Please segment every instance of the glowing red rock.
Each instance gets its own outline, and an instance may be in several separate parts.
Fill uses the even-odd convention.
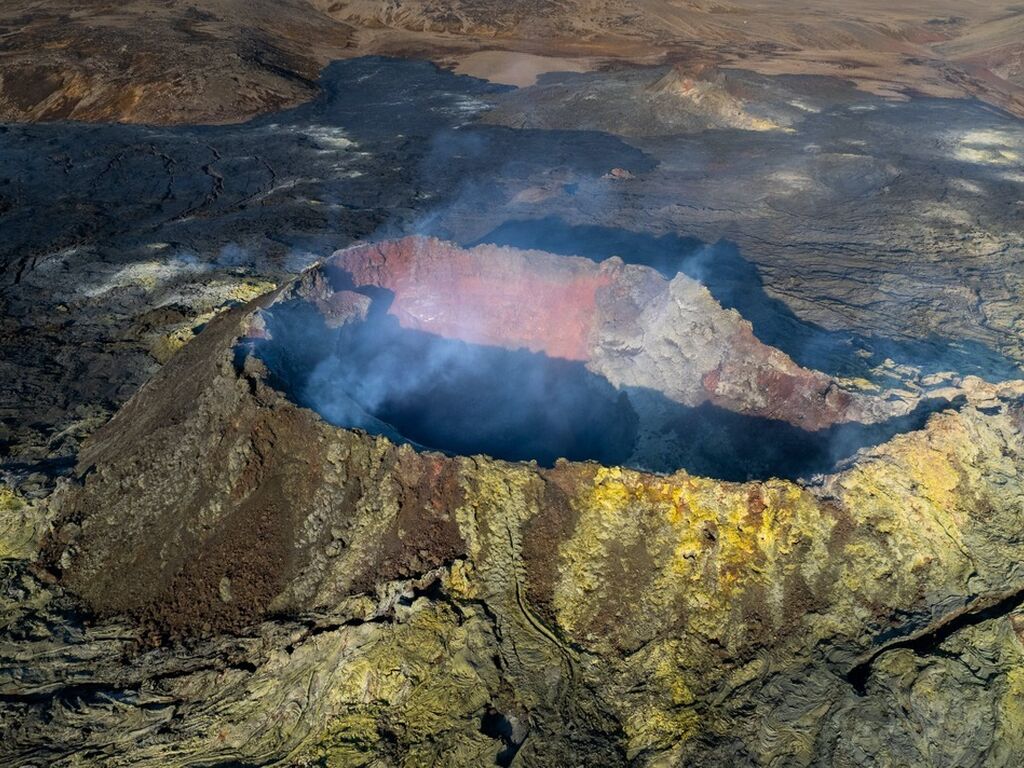
[[[413,237],[397,241],[356,247],[342,252],[335,263],[350,273],[356,286],[371,285],[387,289],[395,295],[388,311],[405,327],[477,344],[526,349],[553,357],[582,361],[589,360],[590,339],[595,326],[598,290],[611,283],[616,266],[599,266],[575,260],[517,258],[511,250],[488,245],[466,250],[437,240]]]

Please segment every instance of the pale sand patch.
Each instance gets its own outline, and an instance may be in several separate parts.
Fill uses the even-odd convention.
[[[524,87],[534,84],[540,75],[551,72],[585,72],[593,69],[596,62],[591,58],[577,58],[555,57],[507,51],[488,50],[472,53],[462,58],[455,69],[456,73],[469,75],[497,83]]]

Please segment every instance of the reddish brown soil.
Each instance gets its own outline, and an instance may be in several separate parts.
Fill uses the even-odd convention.
[[[729,338],[727,359],[715,369],[704,374],[702,384],[709,401],[726,408],[768,418],[781,419],[807,430],[817,430],[861,416],[857,411],[858,403],[850,393],[838,388],[830,377],[823,373],[801,367],[792,360],[758,340],[747,326]],[[737,400],[737,384],[742,388],[745,383],[753,386],[763,404],[747,400]]]

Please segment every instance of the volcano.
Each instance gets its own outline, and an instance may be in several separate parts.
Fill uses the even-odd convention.
[[[0,10],[0,222],[0,767],[222,768],[293,767],[857,768],[870,765],[988,768],[1024,766],[1024,194],[1024,8],[996,3],[834,3],[825,9],[782,3],[430,0],[7,1]]]
[[[211,324],[164,375],[142,389],[92,442],[79,467],[86,483],[69,504],[70,531],[98,531],[112,525],[135,543],[107,553],[107,532],[87,546],[65,577],[102,611],[135,610],[156,598],[159,614],[179,625],[183,606],[166,613],[185,583],[204,580],[202,564],[240,556],[235,536],[209,538],[194,526],[211,514],[224,515],[249,529],[243,560],[252,561],[243,600],[207,602],[219,620],[252,616],[280,600],[281,574],[293,572],[292,527],[306,505],[350,504],[365,472],[405,472],[399,466],[420,465],[402,506],[417,509],[431,497],[434,522],[416,521],[417,531],[451,557],[457,549],[448,511],[457,495],[451,458],[481,456],[554,469],[571,460],[664,473],[683,471],[727,481],[804,477],[831,470],[855,452],[924,426],[931,413],[961,408],[969,391],[960,389],[922,400],[896,392],[861,394],[757,341],[746,320],[717,304],[705,288],[682,273],[669,280],[648,267],[487,245],[466,249],[434,238],[412,237],[346,248],[284,286]],[[334,461],[351,462],[356,445],[374,465],[375,446],[404,446],[383,468],[351,467],[335,479]],[[159,492],[149,513],[139,516],[139,497],[121,486],[128,481],[144,496],[177,483],[181,472],[193,478],[188,494]],[[139,557],[136,548],[171,541],[170,557]],[[125,577],[152,585],[126,593],[117,586]],[[345,459],[325,447],[343,436]],[[215,548],[188,565],[194,548]]]
[[[725,722],[756,730],[746,713],[779,699],[873,707],[876,678],[909,653],[1024,602],[1019,573],[1019,490],[1024,474],[1022,383],[966,379],[930,401],[912,401],[894,392],[858,393],[758,342],[744,320],[683,274],[667,279],[645,267],[489,246],[468,249],[430,238],[362,244],[340,252],[295,280],[212,321],[85,444],[75,476],[56,496],[57,515],[42,554],[50,573],[102,622],[132,619],[167,644],[116,675],[146,698],[153,683],[202,712],[216,699],[223,737],[198,735],[188,754],[257,754],[269,712],[298,700],[302,727],[270,737],[271,748],[314,762],[328,750],[343,765],[351,747],[334,741],[335,724],[388,711],[445,713],[427,733],[367,734],[358,754],[424,749],[468,765],[470,751],[486,763],[568,764],[578,754],[597,755],[595,765],[622,765],[624,754],[659,753],[706,766],[728,763],[729,741],[690,718],[690,703],[703,700]],[[237,683],[230,686],[174,648],[193,647]],[[105,629],[84,642],[105,659],[120,643]],[[234,662],[233,642],[248,644],[244,662]],[[781,673],[754,684],[766,667]],[[840,728],[843,708],[826,725]]]

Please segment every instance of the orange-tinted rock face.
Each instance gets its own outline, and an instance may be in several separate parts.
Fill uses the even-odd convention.
[[[842,391],[828,375],[802,367],[779,350],[762,343],[738,314],[724,310],[704,288],[683,274],[669,281],[645,267],[627,266],[615,258],[599,264],[585,259],[490,245],[465,249],[433,238],[411,237],[351,247],[334,255],[327,268],[340,270],[355,289],[382,288],[393,294],[387,311],[404,328],[479,345],[525,350],[581,363],[620,389],[641,388],[660,393],[672,401],[693,407],[707,402],[738,413],[784,421],[810,432],[848,421],[878,421],[895,415],[894,407]],[[326,315],[332,314],[319,285],[310,285],[317,304]]]
[[[436,240],[414,237],[388,243],[360,247],[343,252],[336,263],[351,274],[356,287],[371,285],[387,289],[395,295],[388,312],[404,327],[476,344],[526,349],[553,357],[579,361],[589,360],[589,343],[595,324],[598,291],[613,280],[609,270],[600,268],[582,269],[574,262],[510,257],[508,250],[487,245],[467,251]]]

